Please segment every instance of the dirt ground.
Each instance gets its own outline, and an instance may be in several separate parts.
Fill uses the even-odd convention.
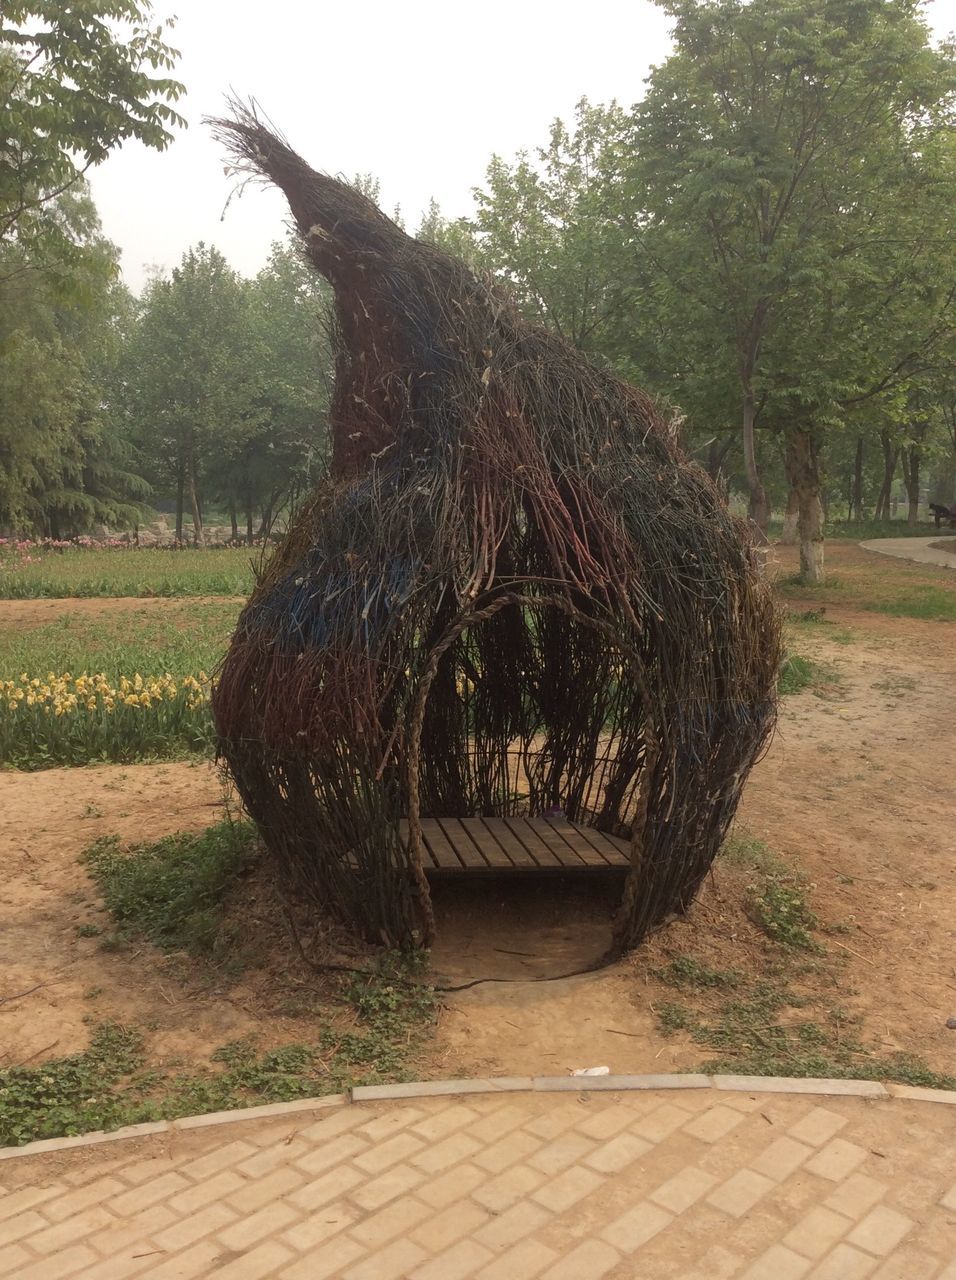
[[[88,618],[150,612],[163,617],[207,603],[223,604],[233,600],[238,604],[242,602],[242,597],[192,597],[49,598],[6,600],[0,600],[0,628],[4,629],[41,627],[66,615]]]
[[[834,998],[858,1015],[871,1042],[921,1055],[935,1071],[956,1072],[956,1033],[944,1025],[956,1012],[956,844],[950,756],[956,733],[956,624],[882,616],[841,602],[856,592],[838,589],[826,598],[826,625],[803,628],[797,648],[833,671],[833,683],[783,699],[778,734],[746,788],[739,824],[807,874],[811,906],[825,923],[841,927],[825,943],[844,960]],[[90,1021],[112,1018],[148,1028],[152,1054],[199,1064],[223,1042],[251,1033],[271,1043],[304,1038],[301,1016],[288,1012],[314,979],[302,971],[291,948],[247,965],[238,979],[192,970],[177,958],[103,950],[100,938],[79,936],[80,924],[108,924],[77,856],[98,835],[117,833],[124,841],[203,827],[215,818],[223,784],[207,765],[167,764],[0,774],[0,1065],[40,1061],[84,1047]],[[607,1065],[617,1072],[690,1067],[704,1056],[685,1034],[663,1039],[651,1006],[663,993],[651,970],[669,956],[688,951],[719,964],[758,969],[766,952],[741,907],[747,873],[719,863],[689,915],[660,932],[643,950],[609,969],[556,980],[529,981],[582,969],[604,949],[613,904],[606,894],[557,888],[520,893],[480,887],[443,893],[435,902],[441,931],[432,966],[443,986],[496,978],[445,996],[430,1074],[560,1073],[578,1066]],[[850,586],[898,573],[901,582],[946,580],[944,575],[838,544],[829,550],[831,567]],[[53,602],[0,602],[0,626],[24,625],[23,608]],[[795,614],[821,603],[790,598],[787,607]],[[793,571],[789,551],[781,556],[783,571]],[[74,609],[103,602],[69,601]]]

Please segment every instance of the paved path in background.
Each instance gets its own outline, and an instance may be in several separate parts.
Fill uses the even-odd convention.
[[[920,563],[936,565],[956,569],[956,554],[934,548],[931,544],[944,540],[951,535],[956,542],[956,535],[942,531],[934,537],[919,538],[913,537],[877,539],[865,541],[858,544],[864,549]]]
[[[18,1280],[177,1280],[213,1276],[220,1280],[402,1280],[805,1280],[956,1280],[956,1107],[923,1101],[722,1092],[706,1088],[611,1094],[503,1094],[373,1103],[173,1132],[137,1141],[0,1161],[0,1275]]]

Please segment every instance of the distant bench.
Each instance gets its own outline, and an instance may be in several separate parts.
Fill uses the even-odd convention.
[[[942,522],[947,521],[950,527],[956,529],[956,506],[952,509],[936,503],[929,503],[929,509],[934,519],[936,530],[940,529]]]

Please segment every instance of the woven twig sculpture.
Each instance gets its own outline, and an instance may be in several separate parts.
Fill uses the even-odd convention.
[[[334,292],[338,344],[328,478],[288,530],[241,615],[213,700],[221,752],[269,851],[299,892],[379,943],[400,947],[429,944],[434,925],[422,862],[421,817],[538,815],[555,811],[631,842],[631,866],[613,932],[615,953],[634,945],[669,914],[687,908],[722,843],[745,780],[773,725],[780,628],[747,531],[730,513],[704,472],[684,457],[643,393],[593,365],[559,338],[526,322],[494,283],[477,278],[462,262],[410,237],[351,186],[314,171],[250,113],[215,125],[239,163],[269,178],[285,192],[309,258]]]

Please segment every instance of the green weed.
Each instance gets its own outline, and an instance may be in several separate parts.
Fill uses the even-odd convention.
[[[653,971],[655,976],[666,985],[683,990],[694,989],[726,990],[735,988],[740,983],[740,975],[736,971],[714,969],[690,956],[680,955],[673,959],[665,968]]]
[[[865,602],[864,607],[871,611],[887,615],[938,621],[956,621],[956,589],[925,583],[915,585],[888,598],[876,601]]]
[[[151,843],[136,844],[124,851],[115,836],[103,837],[92,844],[82,856],[117,927],[112,946],[131,936],[144,937],[164,950],[183,950],[197,956],[214,951],[220,932],[223,900],[240,874],[251,864],[256,837],[252,825],[227,819],[199,834],[179,833]]]
[[[714,1000],[713,988],[700,996],[709,1003],[701,1009],[666,1000],[654,1005],[659,1028],[665,1036],[685,1031],[697,1045],[718,1055],[694,1067],[696,1071],[791,1077],[855,1078],[893,1081],[944,1089],[956,1088],[956,1078],[935,1072],[917,1056],[896,1053],[884,1058],[861,1043],[857,1022],[842,1008],[796,994],[783,982],[758,981],[729,998]]]
[[[138,1033],[117,1025],[107,1023],[95,1028],[86,1052],[30,1067],[20,1066],[0,1070],[0,1145],[18,1145],[38,1138],[73,1135],[98,1128],[112,1128],[129,1122],[136,1112],[129,1099],[136,1089],[123,1082],[142,1066],[142,1038]]]
[[[788,654],[784,659],[778,677],[778,692],[783,696],[799,693],[808,688],[835,683],[836,677],[833,672],[811,658],[797,654]]]
[[[106,1023],[94,1027],[87,1051],[32,1067],[15,1067],[0,1071],[0,1145],[18,1145],[40,1138],[69,1135],[128,1124],[324,1095],[356,1085],[409,1079],[411,1058],[420,1047],[434,1014],[434,994],[389,956],[375,974],[343,983],[339,998],[351,1005],[355,1024],[344,1028],[327,1018],[312,1041],[292,1043],[262,1051],[249,1039],[223,1045],[211,1055],[208,1069],[184,1073],[150,1063],[141,1031]]]
[[[749,886],[746,900],[748,912],[754,922],[774,941],[782,946],[798,950],[819,950],[819,944],[813,939],[811,931],[819,925],[818,919],[809,907],[797,877],[774,874],[769,876],[759,885]]]

